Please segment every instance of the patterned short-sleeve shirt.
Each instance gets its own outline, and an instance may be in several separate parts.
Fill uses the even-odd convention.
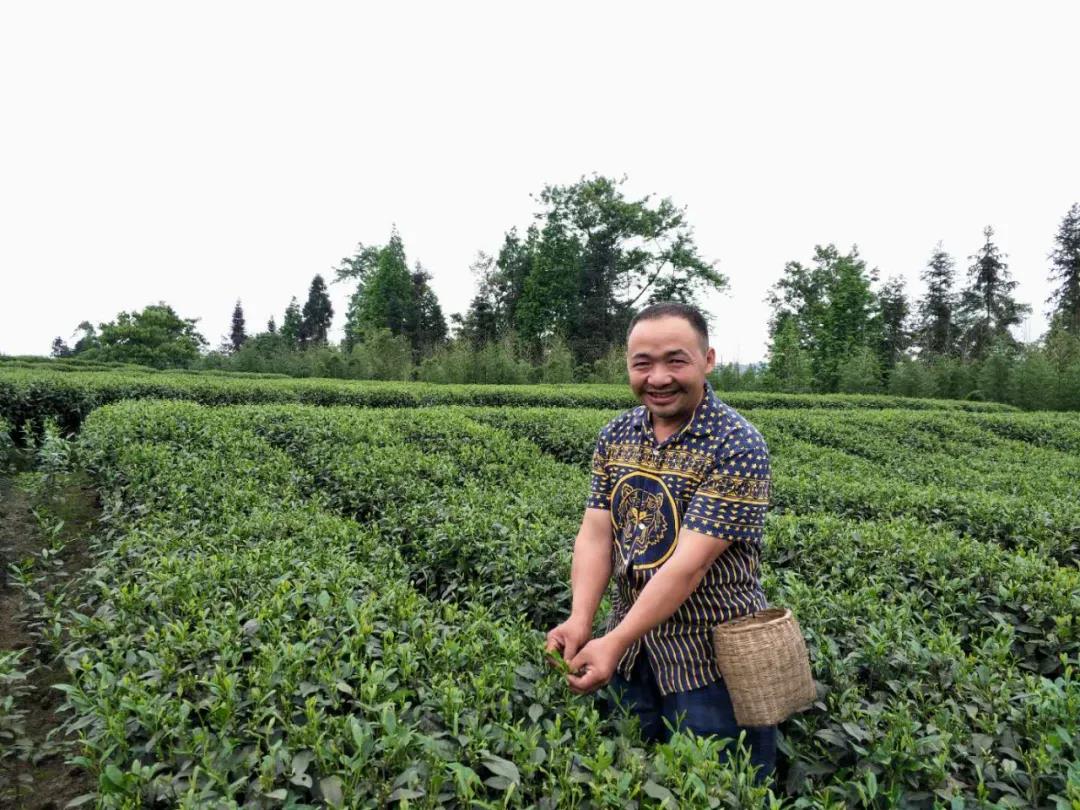
[[[647,409],[641,405],[615,418],[601,431],[592,460],[592,481],[587,506],[610,511],[614,535],[612,558],[616,586],[608,630],[621,621],[649,580],[674,551],[681,527],[733,542],[731,546],[718,556],[696,589],[670,618],[655,628],[628,649],[619,664],[619,671],[627,678],[643,647],[663,694],[700,688],[721,678],[712,647],[711,629],[720,623],[767,607],[760,581],[760,556],[764,519],[769,500],[770,468],[768,448],[757,429],[715,395],[708,383],[702,400],[685,427],[662,442],[657,442]]]

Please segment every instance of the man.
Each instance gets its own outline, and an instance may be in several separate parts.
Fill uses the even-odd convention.
[[[705,378],[716,362],[701,312],[684,304],[661,303],[643,309],[631,322],[627,339],[627,362],[631,388],[643,404],[615,418],[601,431],[593,458],[591,491],[574,549],[571,574],[572,608],[570,617],[547,634],[547,649],[560,650],[570,665],[569,687],[582,695],[609,683],[639,718],[645,739],[663,740],[677,723],[696,733],[737,739],[739,734],[727,689],[716,666],[711,631],[717,624],[767,607],[760,581],[760,548],[770,485],[769,453],[755,427],[717,398]],[[772,772],[775,763],[776,727],[745,728],[759,782]],[[617,584],[606,634],[592,640],[593,619],[612,574]]]

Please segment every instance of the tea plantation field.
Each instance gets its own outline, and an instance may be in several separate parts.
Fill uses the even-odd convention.
[[[588,465],[597,431],[631,400],[615,386],[493,389],[283,380],[198,379],[108,372],[43,372],[23,369],[0,374],[0,435],[32,434],[50,418],[79,432],[68,448],[46,429],[53,465],[88,473],[102,501],[101,529],[78,587],[44,596],[38,608],[42,638],[61,654],[68,668],[66,730],[77,734],[102,807],[883,807],[1080,807],[1080,422],[1074,414],[1024,414],[968,403],[907,403],[886,398],[723,396],[760,428],[773,454],[774,495],[766,530],[764,584],[770,603],[792,607],[804,628],[821,697],[815,707],[781,725],[781,755],[774,792],[755,787],[744,761],[718,765],[716,741],[677,736],[667,746],[644,746],[627,718],[601,716],[596,699],[573,696],[543,661],[543,635],[568,610],[570,552],[588,488]],[[165,393],[188,401],[143,399]]]

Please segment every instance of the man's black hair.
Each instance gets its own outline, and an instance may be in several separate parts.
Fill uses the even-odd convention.
[[[703,315],[696,307],[683,303],[667,301],[655,303],[644,308],[635,315],[630,322],[627,332],[627,341],[635,325],[641,321],[657,319],[667,317],[678,317],[688,321],[700,338],[703,353],[707,351],[709,345],[707,324]]]

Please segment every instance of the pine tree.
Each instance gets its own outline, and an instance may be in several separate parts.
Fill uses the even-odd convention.
[[[954,356],[958,353],[956,314],[958,297],[953,290],[955,276],[954,261],[939,242],[921,276],[927,291],[917,304],[918,319],[914,332],[915,345],[919,348],[921,356]]]
[[[410,274],[402,240],[395,227],[387,244],[382,247],[361,247],[353,260],[343,260],[344,270],[339,269],[339,278],[357,278],[360,284],[350,300],[345,329],[346,346],[354,345],[376,330],[388,329],[393,336],[403,335],[408,339],[415,363],[443,344],[447,336],[447,324],[437,297],[429,284],[431,276],[418,261]]]
[[[389,329],[393,335],[407,334],[409,323],[415,319],[413,310],[413,282],[409,272],[403,242],[395,227],[387,244],[380,248],[368,248],[357,258],[364,266],[360,276],[361,284],[350,300],[345,329],[347,343],[351,345],[361,340],[364,334],[376,329]]]
[[[301,342],[305,345],[325,345],[332,320],[333,311],[324,279],[317,273],[313,278],[309,290],[308,298],[303,308],[303,320],[301,328]]]
[[[238,351],[248,339],[245,331],[245,320],[240,300],[238,298],[232,314],[230,337],[230,345],[233,352]]]
[[[906,293],[904,279],[900,277],[889,278],[878,294],[878,325],[880,333],[878,353],[881,366],[885,371],[886,377],[911,345],[911,333],[908,327],[908,320],[910,309]]]
[[[1074,203],[1064,217],[1055,238],[1055,248],[1050,255],[1051,263],[1050,280],[1059,282],[1059,286],[1046,301],[1054,306],[1047,314],[1071,334],[1080,336],[1080,203]]]
[[[303,319],[301,313],[296,297],[293,297],[285,312],[283,322],[280,333],[290,346],[294,348],[299,348],[301,344],[302,336]]]
[[[429,354],[445,342],[447,335],[447,325],[436,294],[429,286],[431,275],[417,262],[410,278],[412,285],[412,306],[409,320],[406,327],[406,334],[413,349],[414,361],[418,363],[422,356]]]
[[[277,329],[275,319],[271,316],[267,323],[267,330],[268,334],[274,335],[277,333]]]
[[[993,229],[988,225],[984,230],[985,243],[979,252],[969,258],[972,262],[968,272],[969,286],[961,293],[960,310],[964,323],[963,345],[968,357],[981,360],[997,340],[1013,346],[1017,343],[1008,329],[1017,324],[1032,310],[1030,306],[1016,302],[1012,294],[1019,283],[1011,279],[1004,256],[993,242]]]

